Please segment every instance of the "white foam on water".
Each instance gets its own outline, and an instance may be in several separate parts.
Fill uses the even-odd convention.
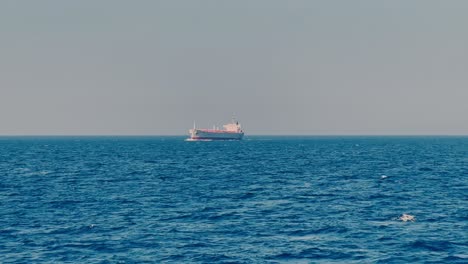
[[[399,217],[398,220],[400,220],[404,222],[410,221],[413,222],[416,220],[415,216],[409,214],[405,214],[405,213]]]
[[[305,235],[303,236],[293,236],[289,237],[289,240],[294,241],[310,241],[321,240],[320,236],[314,235]]]

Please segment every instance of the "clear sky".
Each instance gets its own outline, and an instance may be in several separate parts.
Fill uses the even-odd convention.
[[[221,125],[235,115],[249,134],[468,134],[468,1],[392,0],[347,1],[271,0],[199,1],[191,0],[143,1],[91,0],[69,1],[4,0],[0,2],[0,135],[82,134],[185,135],[195,119],[199,126]]]

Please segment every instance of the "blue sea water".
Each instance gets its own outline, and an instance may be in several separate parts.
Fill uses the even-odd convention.
[[[468,137],[259,137],[238,141],[187,142],[181,137],[0,137],[0,263],[468,263]],[[416,220],[405,222],[398,219],[404,213],[415,216]]]

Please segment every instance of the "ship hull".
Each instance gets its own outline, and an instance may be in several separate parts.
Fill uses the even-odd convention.
[[[196,130],[191,130],[190,137],[191,140],[241,140],[243,137],[244,133],[242,132],[238,133],[236,132],[232,132],[216,131],[216,132],[200,130],[198,129],[194,129]]]

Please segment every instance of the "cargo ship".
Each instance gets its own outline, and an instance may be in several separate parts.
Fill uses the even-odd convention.
[[[196,128],[195,123],[193,128],[189,130],[190,137],[186,140],[192,141],[199,140],[240,140],[243,138],[244,134],[243,130],[241,129],[241,125],[233,119],[230,123],[223,126],[223,129],[218,129],[214,127],[213,129],[202,129]]]

